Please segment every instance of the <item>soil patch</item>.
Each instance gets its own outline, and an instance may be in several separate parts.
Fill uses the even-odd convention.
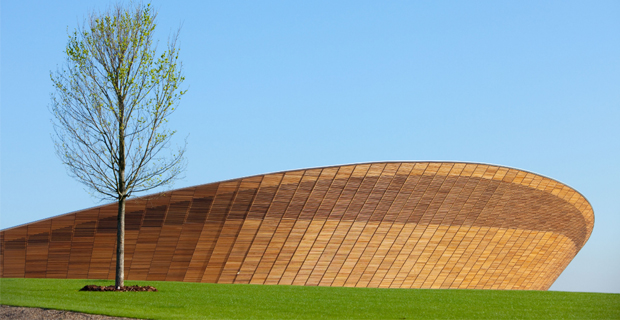
[[[14,306],[0,305],[0,319],[11,319],[44,320],[54,320],[58,319],[73,320],[118,320],[125,319],[129,320],[133,318],[114,317],[110,316],[83,313],[61,310],[38,308],[16,307]]]
[[[138,285],[130,286],[123,286],[118,289],[113,285],[107,286],[87,285],[78,291],[108,291],[131,292],[155,292],[159,291],[154,287],[150,286],[136,286]]]

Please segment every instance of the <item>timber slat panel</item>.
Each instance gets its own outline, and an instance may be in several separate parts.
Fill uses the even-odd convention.
[[[175,190],[166,193],[126,200],[125,273],[127,280],[158,280],[195,282],[410,288],[446,288],[547,290],[590,237],[595,218],[590,204],[582,195],[560,182],[522,170],[483,164],[444,162],[381,162],[299,170],[255,176]],[[113,203],[0,231],[0,275],[4,277],[113,279],[115,275],[116,251],[117,205]]]

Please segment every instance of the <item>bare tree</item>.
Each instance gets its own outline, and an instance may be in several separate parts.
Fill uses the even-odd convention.
[[[185,145],[171,151],[170,141],[175,132],[166,127],[167,119],[174,111],[184,91],[179,88],[184,79],[182,72],[182,64],[178,59],[177,32],[171,36],[164,51],[157,53],[157,46],[153,39],[157,14],[149,4],[134,3],[126,7],[118,4],[104,12],[92,12],[70,36],[65,52],[67,57],[66,64],[50,75],[55,89],[51,99],[51,109],[55,131],[54,140],[57,153],[71,175],[86,186],[91,193],[103,199],[113,199],[118,202],[116,288],[124,286],[124,252],[125,200],[133,194],[168,185],[183,172]]]

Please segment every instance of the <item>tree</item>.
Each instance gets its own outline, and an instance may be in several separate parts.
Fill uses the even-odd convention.
[[[166,50],[157,54],[157,45],[153,40],[157,14],[149,4],[133,4],[126,7],[118,4],[104,12],[92,12],[70,36],[66,48],[66,64],[50,75],[55,89],[51,99],[52,120],[55,132],[53,136],[57,154],[68,169],[69,174],[85,185],[92,194],[104,199],[112,199],[118,202],[116,269],[115,287],[124,287],[124,252],[125,200],[133,194],[168,185],[178,178],[184,167],[185,145],[171,151],[171,139],[175,132],[166,127],[168,117],[173,113],[185,91],[178,88],[184,80],[182,72],[182,65],[178,58],[179,49],[177,45],[178,31],[169,38]]]

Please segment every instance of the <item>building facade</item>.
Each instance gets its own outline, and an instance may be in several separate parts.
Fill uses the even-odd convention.
[[[443,162],[380,162],[307,169],[260,175],[180,189],[126,201],[125,274],[127,280],[155,280],[224,283],[399,288],[443,288],[547,290],[587,241],[593,228],[594,217],[591,205],[580,193],[555,180],[521,170],[486,164]],[[0,231],[1,277],[114,279],[117,207],[115,203],[63,215]]]

